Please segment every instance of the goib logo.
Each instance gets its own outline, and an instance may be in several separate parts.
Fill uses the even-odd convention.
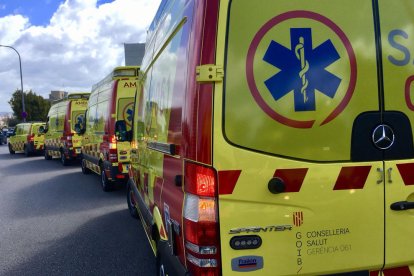
[[[294,128],[310,128],[316,124],[323,125],[331,121],[343,111],[349,102],[355,89],[357,70],[355,54],[348,39],[342,30],[331,20],[317,13],[306,11],[292,11],[274,17],[262,26],[254,37],[248,51],[246,66],[246,74],[249,87],[254,99],[263,111],[269,116],[280,123]]]

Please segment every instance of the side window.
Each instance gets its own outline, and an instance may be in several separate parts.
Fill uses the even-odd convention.
[[[177,56],[180,47],[182,47],[183,35],[187,35],[187,32],[183,32],[183,26],[186,24],[177,26],[176,32],[173,38],[168,43],[159,55],[152,68],[150,81],[146,81],[144,87],[144,118],[146,135],[151,139],[155,139],[160,142],[168,142],[168,135],[170,115],[172,108],[174,89],[176,86],[175,80],[181,80],[184,84],[187,76],[187,67],[178,68],[179,64],[186,64],[186,60],[187,55],[181,55]],[[176,97],[182,97],[183,93],[175,93],[173,100],[177,102],[181,101]],[[181,132],[181,129],[176,130]],[[176,58],[171,59],[172,56]]]
[[[96,109],[96,118],[95,127],[96,131],[101,132],[105,131],[104,130],[104,126],[105,122],[104,118],[107,113],[108,113],[108,104],[109,102],[107,98],[106,100],[102,101],[99,102]]]
[[[16,127],[16,135],[22,135],[23,133],[23,129],[21,125],[20,125]]]
[[[31,124],[28,124],[24,126],[24,134],[26,135],[30,134]]]
[[[94,106],[90,106],[88,110],[86,124],[87,122],[87,130],[85,130],[89,133],[90,132],[94,132],[95,130],[96,111],[97,106],[98,105],[92,105]]]

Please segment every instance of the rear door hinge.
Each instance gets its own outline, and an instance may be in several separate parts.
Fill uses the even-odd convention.
[[[204,64],[206,65],[201,65],[196,67],[196,81],[201,83],[206,82],[220,82],[223,80],[224,76],[224,71],[222,66],[211,64]]]

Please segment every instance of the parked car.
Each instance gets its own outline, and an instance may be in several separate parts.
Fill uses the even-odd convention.
[[[7,131],[6,135],[8,139],[14,132],[14,128],[9,128]]]
[[[6,134],[2,131],[0,131],[0,145],[7,144],[7,138]]]

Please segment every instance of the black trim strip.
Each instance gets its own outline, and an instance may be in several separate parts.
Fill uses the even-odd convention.
[[[137,188],[134,181],[130,178],[130,181],[132,181],[132,185],[131,186],[133,189],[134,194],[136,199],[137,199],[138,206],[143,219],[144,219],[145,223],[147,226],[151,226],[154,224],[152,216],[150,211],[146,206],[145,202],[142,197]]]
[[[167,154],[171,155],[175,155],[176,153],[176,146],[175,144],[171,144],[158,142],[148,142],[147,147],[150,149],[161,152]]]
[[[380,21],[379,7],[378,0],[372,0],[373,10],[374,29],[375,37],[376,51],[377,73],[378,89],[379,105],[379,109],[382,113],[385,109],[384,87],[383,76],[383,65],[382,58],[383,54],[382,49],[381,32]],[[381,122],[383,121],[383,117],[381,114]]]

